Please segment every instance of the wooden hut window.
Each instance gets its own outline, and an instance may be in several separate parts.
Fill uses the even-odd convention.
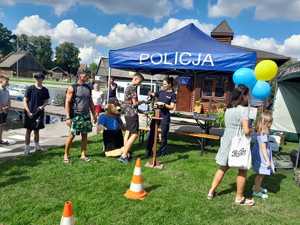
[[[223,98],[225,93],[226,86],[226,82],[227,78],[223,76],[211,76],[211,77],[203,79],[202,88],[202,98],[210,97]]]

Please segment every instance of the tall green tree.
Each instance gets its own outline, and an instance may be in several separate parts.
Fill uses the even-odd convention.
[[[96,63],[94,62],[92,63],[88,66],[88,68],[92,75],[95,75],[97,71],[97,67],[98,67]]]
[[[18,40],[19,50],[29,51],[41,65],[43,65],[46,69],[50,69],[53,65],[52,59],[53,53],[53,51],[51,47],[51,38],[48,36],[28,36],[24,34],[18,36]]]
[[[13,51],[14,47],[14,42],[16,38],[16,36],[12,34],[12,32],[5,27],[4,26],[1,22],[0,25],[0,53],[3,57],[4,56],[12,51]]]
[[[32,53],[38,62],[42,65],[47,69],[51,69],[51,68],[53,65],[52,61],[53,51],[51,45],[51,38],[48,36],[34,36],[30,38],[33,47],[33,51]]]
[[[65,42],[56,47],[56,61],[55,59],[56,64],[65,70],[72,74],[76,74],[77,71],[80,64],[79,51],[79,50],[73,43],[67,42]]]

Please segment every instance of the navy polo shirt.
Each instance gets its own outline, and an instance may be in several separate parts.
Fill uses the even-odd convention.
[[[174,91],[166,91],[162,90],[158,92],[158,98],[157,100],[166,104],[170,105],[171,102],[176,103],[176,95]],[[170,112],[169,109],[164,108],[160,110],[160,116],[163,117],[168,117],[170,116]]]

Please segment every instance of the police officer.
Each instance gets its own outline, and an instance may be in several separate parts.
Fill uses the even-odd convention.
[[[167,154],[167,144],[170,122],[170,110],[172,110],[175,108],[176,100],[176,95],[173,89],[173,78],[167,78],[163,80],[162,89],[157,93],[153,93],[149,94],[157,97],[157,103],[155,103],[159,106],[160,110],[160,117],[162,118],[160,122],[161,134],[161,144],[157,154],[159,156]],[[147,144],[147,156],[150,157],[152,152],[152,148],[154,141],[154,130],[155,126],[154,121],[153,119],[150,126],[150,131]]]

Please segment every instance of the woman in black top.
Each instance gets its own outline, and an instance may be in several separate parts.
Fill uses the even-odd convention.
[[[152,96],[156,96],[157,98],[157,103],[155,104],[158,104],[160,109],[160,117],[162,118],[160,122],[161,134],[161,144],[157,154],[158,156],[167,154],[167,144],[170,122],[170,110],[172,110],[175,108],[176,100],[176,95],[173,89],[173,78],[167,78],[163,80],[162,90],[160,90],[157,94],[151,93]],[[150,131],[147,144],[147,156],[151,156],[154,139],[154,120],[152,120],[150,127]]]

